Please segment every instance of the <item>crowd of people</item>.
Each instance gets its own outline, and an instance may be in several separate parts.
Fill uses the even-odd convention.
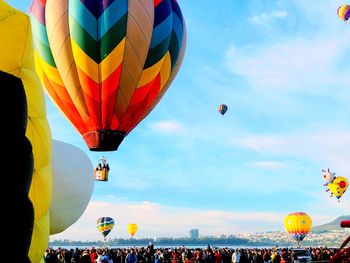
[[[107,248],[73,249],[58,248],[56,249],[48,248],[45,254],[45,262],[48,263],[135,263],[266,263],[264,262],[279,263],[283,262],[290,263],[297,262],[292,250],[287,248],[260,248],[248,249],[242,248],[238,249],[209,247],[205,248],[188,248],[184,247],[174,248],[155,248],[152,243],[145,247],[121,248]],[[312,257],[312,261],[324,262],[328,262],[336,252],[337,249],[320,247],[318,248],[312,248],[308,248]]]

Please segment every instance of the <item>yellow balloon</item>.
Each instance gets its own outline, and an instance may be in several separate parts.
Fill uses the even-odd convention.
[[[310,216],[303,212],[294,212],[289,214],[285,217],[284,222],[285,231],[293,237],[298,243],[299,246],[300,242],[301,241],[302,241],[309,232],[311,228],[312,224],[312,220],[311,220]]]
[[[52,142],[50,130],[46,115],[45,97],[34,67],[34,62],[31,27],[29,16],[20,11],[13,8],[3,1],[0,1],[0,17],[1,22],[0,33],[1,37],[0,46],[0,57],[5,58],[0,60],[0,69],[21,79],[24,86],[27,99],[28,117],[26,136],[30,141],[33,148],[34,162],[34,172],[29,196],[33,204],[35,217],[31,248],[30,249],[30,258],[33,263],[40,262],[45,251],[47,245],[49,234],[49,212],[52,190],[51,154]]]
[[[44,217],[39,220],[35,220],[34,224],[34,228],[33,230],[31,246],[29,252],[29,256],[32,263],[36,263],[41,262],[41,261],[48,246],[49,238],[50,226],[50,222],[49,213],[47,213]]]
[[[134,236],[138,229],[138,228],[137,224],[133,223],[129,223],[131,224],[128,224],[127,229],[128,231],[131,236]]]
[[[346,191],[348,187],[349,184],[347,179],[346,178],[341,176],[337,176],[332,182],[331,184],[328,184],[328,186],[332,194],[339,200]]]

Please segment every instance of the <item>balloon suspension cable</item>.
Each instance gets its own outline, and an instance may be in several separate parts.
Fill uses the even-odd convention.
[[[104,242],[103,247],[107,247],[107,237],[104,237]]]

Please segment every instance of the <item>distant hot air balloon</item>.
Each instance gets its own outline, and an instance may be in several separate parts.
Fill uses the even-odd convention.
[[[341,201],[339,200],[346,191],[348,187],[349,184],[347,179],[346,178],[341,176],[337,176],[332,182],[331,184],[328,184],[328,186],[333,196],[335,196],[338,200],[338,202]]]
[[[127,229],[129,233],[132,237],[134,236],[138,229],[138,228],[137,224],[133,223],[129,223],[131,224],[128,224]]]
[[[36,66],[39,77],[49,96],[83,137],[90,151],[116,151],[122,141],[152,110],[156,106],[171,84],[178,72],[185,53],[186,39],[186,29],[184,20],[177,0],[148,0],[136,1],[124,0],[112,1],[98,0],[94,1],[56,0],[33,0],[30,11],[34,37]]]
[[[287,215],[284,220],[284,225],[286,232],[292,236],[298,243],[298,246],[300,246],[300,243],[310,231],[312,225],[312,221],[311,219],[306,213],[302,212],[295,212]]]
[[[345,22],[347,22],[349,20],[350,16],[350,5],[343,5],[338,8],[337,13],[340,19],[344,21]]]
[[[324,178],[326,182],[323,186],[327,186],[329,188],[326,191],[326,192],[330,191],[329,186],[333,181],[336,177],[334,172],[333,174],[328,167],[327,172],[326,170],[322,170],[323,175],[323,179]]]
[[[107,234],[108,235],[110,233],[113,228],[115,223],[113,219],[110,217],[102,217],[97,220],[97,224],[96,225],[98,230],[103,236],[106,241]]]
[[[223,104],[220,104],[218,108],[219,113],[222,115],[223,115],[227,112],[228,108],[227,105]]]

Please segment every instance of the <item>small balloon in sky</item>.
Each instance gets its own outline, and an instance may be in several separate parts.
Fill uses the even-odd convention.
[[[350,5],[343,5],[339,7],[337,11],[338,17],[345,22],[347,22],[350,18]]]
[[[220,104],[218,108],[219,113],[222,115],[223,115],[227,112],[228,108],[228,106],[224,104]]]
[[[107,235],[110,233],[113,228],[115,224],[114,220],[110,217],[100,217],[97,221],[96,226],[99,232],[103,235],[104,239],[106,239]]]

